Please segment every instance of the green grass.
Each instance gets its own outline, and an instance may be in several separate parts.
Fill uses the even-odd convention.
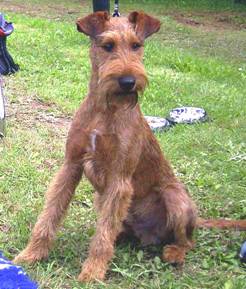
[[[183,105],[202,106],[208,111],[211,122],[190,126],[179,125],[157,137],[166,156],[171,161],[176,172],[189,189],[202,217],[222,217],[240,219],[246,219],[246,169],[245,165],[246,147],[246,61],[246,31],[234,26],[210,29],[191,27],[176,22],[172,16],[174,11],[189,13],[191,18],[197,16],[197,11],[203,11],[205,19],[209,13],[229,12],[238,19],[242,19],[246,9],[243,5],[235,6],[232,1],[127,1],[122,4],[122,12],[140,8],[157,15],[162,21],[162,30],[146,43],[145,63],[151,83],[140,101],[144,114],[166,116],[171,108]],[[19,10],[21,1],[11,1],[0,7],[15,24],[15,31],[8,41],[9,50],[22,69],[16,74],[5,78],[5,92],[9,100],[9,117],[7,121],[8,136],[0,146],[0,247],[8,257],[12,257],[24,248],[43,203],[44,193],[52,177],[62,162],[69,117],[73,114],[86,93],[90,69],[88,54],[89,40],[75,30],[74,19],[90,11],[90,1],[54,1],[48,6],[49,1],[26,1]],[[96,217],[92,206],[93,190],[88,181],[83,181],[79,187],[53,249],[48,260],[25,268],[31,276],[39,282],[41,288],[61,289],[92,288],[157,289],[176,288],[245,289],[245,269],[240,265],[237,256],[240,245],[246,238],[245,233],[213,230],[196,232],[196,248],[188,254],[184,270],[178,270],[160,261],[161,247],[144,249],[139,246],[132,248],[131,244],[119,245],[104,284],[81,285],[76,280],[81,264],[86,257],[89,241],[94,231]]]

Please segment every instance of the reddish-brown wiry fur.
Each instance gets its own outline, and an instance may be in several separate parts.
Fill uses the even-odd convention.
[[[96,190],[95,197],[95,206],[98,213],[96,232],[90,244],[89,255],[83,265],[79,280],[84,281],[100,280],[104,279],[108,264],[114,253],[114,244],[120,233],[133,234],[140,239],[143,245],[169,243],[163,249],[163,259],[171,263],[183,264],[186,252],[193,247],[192,236],[193,230],[197,224],[196,208],[183,184],[175,176],[172,169],[162,153],[159,145],[144,118],[137,102],[139,92],[143,91],[147,84],[147,78],[142,61],[143,57],[143,45],[144,39],[159,30],[160,22],[156,19],[141,12],[133,12],[126,18],[110,18],[106,12],[97,12],[77,21],[78,30],[90,36],[92,43],[90,53],[92,65],[92,73],[88,94],[75,115],[68,136],[64,164],[52,182],[46,194],[45,206],[33,230],[32,235],[26,249],[16,257],[15,262],[25,261],[32,262],[47,257],[48,253],[56,232],[69,204],[83,173],[90,181]],[[126,75],[134,76],[136,83],[131,92],[124,93],[119,86],[118,79]],[[105,51],[105,46],[109,43],[114,44],[112,51]]]
[[[231,228],[235,229],[239,231],[243,231],[246,230],[246,220],[235,220],[217,219],[206,219],[198,218],[197,221],[196,227],[201,228],[210,228],[227,229],[231,229]]]

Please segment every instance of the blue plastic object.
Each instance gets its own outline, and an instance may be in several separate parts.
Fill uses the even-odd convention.
[[[241,261],[246,263],[246,241],[245,241],[242,246],[240,252],[239,256],[241,260]]]
[[[30,280],[28,276],[23,270],[20,266],[15,265],[10,261],[5,258],[1,252],[0,253],[0,289],[37,289],[38,285],[34,282]]]

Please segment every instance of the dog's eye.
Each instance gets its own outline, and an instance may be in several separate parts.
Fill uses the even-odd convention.
[[[132,45],[132,49],[136,51],[137,50],[141,47],[141,44],[139,43],[133,43]]]
[[[112,51],[114,47],[114,43],[107,43],[102,46],[102,47],[105,51],[109,52],[113,52]]]

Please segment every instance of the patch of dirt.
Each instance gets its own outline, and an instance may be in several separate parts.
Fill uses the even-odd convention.
[[[202,25],[202,23],[194,20],[192,18],[188,18],[186,17],[182,14],[177,14],[173,16],[176,21],[183,24],[193,26],[198,26]]]
[[[75,19],[80,15],[86,14],[87,13],[87,9],[83,9],[84,6],[88,8],[88,3],[86,4],[82,1],[78,3],[77,7],[71,8],[65,7],[61,4],[47,4],[40,2],[40,4],[26,3],[24,1],[21,3],[9,0],[2,0],[0,3],[0,11],[5,12],[12,12],[19,13],[31,16],[59,20],[65,18],[70,18]]]
[[[246,13],[224,12],[219,13],[215,13],[207,12],[199,13],[193,12],[195,13],[172,13],[171,16],[179,23],[189,26],[198,27],[208,31],[217,30],[237,30],[246,29]]]
[[[61,138],[66,138],[72,119],[72,115],[65,114],[53,103],[46,103],[40,100],[36,94],[28,94],[24,88],[22,82],[18,82],[15,77],[10,75],[10,76],[3,77],[2,81],[3,89],[3,93],[6,99],[6,123],[8,129],[8,123],[12,123],[17,129],[19,128],[27,130],[32,129],[38,127],[48,128],[49,131],[51,131],[57,136]]]
[[[34,125],[42,123],[51,127],[52,129],[59,130],[59,134],[63,135],[66,134],[69,128],[72,118],[65,116],[58,116],[51,111],[53,105],[49,105],[37,100],[30,98],[25,98],[20,101],[8,103],[6,108],[7,112],[7,118],[13,119],[17,122],[20,123],[26,127],[33,127]]]

